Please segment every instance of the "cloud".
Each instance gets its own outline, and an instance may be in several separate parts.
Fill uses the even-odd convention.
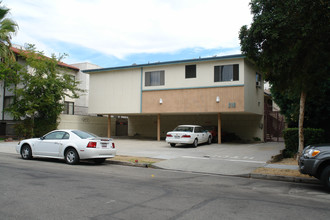
[[[27,42],[36,44],[38,48],[47,52],[54,52],[49,42],[71,44],[84,48],[88,48],[97,52],[122,59],[128,55],[142,53],[170,53],[187,48],[202,48],[206,49],[219,48],[239,48],[238,34],[240,26],[251,23],[251,17],[248,5],[249,0],[237,0],[233,1],[221,0],[138,0],[92,0],[12,0],[8,1],[4,0],[3,4],[10,8],[12,17],[19,24],[19,31],[13,41],[22,44]]]

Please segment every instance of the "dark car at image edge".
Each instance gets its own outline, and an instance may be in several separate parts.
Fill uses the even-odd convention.
[[[303,174],[307,174],[316,178],[320,180],[325,186],[329,191],[330,189],[330,144],[318,144],[316,145],[310,145],[305,148],[302,153],[302,154],[299,159],[299,171]]]

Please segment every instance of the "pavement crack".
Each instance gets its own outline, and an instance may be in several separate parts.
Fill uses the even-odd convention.
[[[204,200],[203,201],[192,206],[188,209],[185,210],[170,218],[168,219],[170,220],[174,220],[178,219],[182,217],[188,213],[192,211],[196,210],[204,206],[205,206],[211,202],[212,202],[218,199],[218,197],[213,197],[215,198],[212,198]]]

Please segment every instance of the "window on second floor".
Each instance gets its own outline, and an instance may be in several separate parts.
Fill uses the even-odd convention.
[[[261,87],[261,81],[262,79],[261,74],[257,73],[256,74],[256,85],[257,87]]]
[[[196,78],[196,65],[186,65],[185,68],[185,78]]]
[[[239,79],[239,65],[237,64],[233,64],[235,65],[230,65],[214,66],[214,82],[233,81],[238,81]]]
[[[4,109],[10,106],[14,101],[14,96],[5,96],[4,99]]]
[[[65,101],[64,103],[64,107],[63,114],[74,115],[74,102],[69,102]]]
[[[159,71],[145,72],[145,86],[157,86],[164,85],[165,83],[165,72],[166,71],[163,70]]]

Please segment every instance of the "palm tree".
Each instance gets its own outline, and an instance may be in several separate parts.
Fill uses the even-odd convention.
[[[15,22],[11,19],[6,17],[9,13],[10,10],[3,6],[0,6],[0,56],[5,62],[8,58],[11,59],[15,59],[13,53],[10,49],[11,45],[11,41],[12,35],[15,35],[18,28],[18,26],[16,22]],[[0,4],[2,3],[0,0]]]

